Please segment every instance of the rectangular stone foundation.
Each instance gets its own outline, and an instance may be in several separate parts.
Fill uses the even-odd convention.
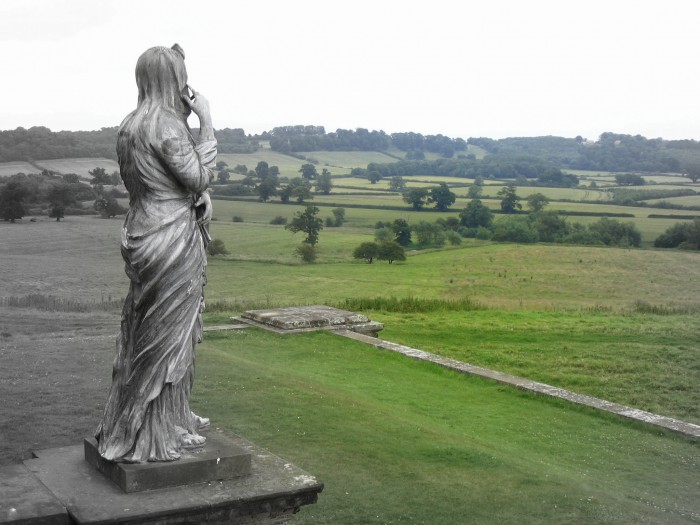
[[[79,445],[36,451],[35,458],[24,461],[27,472],[38,479],[38,485],[46,487],[59,507],[65,509],[65,515],[52,517],[60,521],[36,521],[44,525],[56,523],[89,524],[93,525],[111,523],[150,525],[214,524],[267,525],[287,523],[302,506],[315,503],[323,487],[323,483],[294,465],[234,434],[221,432],[231,445],[238,447],[251,456],[250,475],[225,480],[201,482],[178,486],[127,493],[85,460],[85,445]],[[13,472],[8,484],[15,484]]]
[[[222,433],[212,431],[201,434],[207,438],[203,448],[191,451],[185,451],[180,459],[175,461],[138,464],[119,463],[107,460],[99,455],[96,439],[92,438],[85,439],[84,446],[85,460],[127,493],[158,489],[196,483],[231,479],[249,475],[251,471],[251,454],[235,444]]]

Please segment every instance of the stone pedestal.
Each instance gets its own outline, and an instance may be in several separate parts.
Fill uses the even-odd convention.
[[[184,452],[178,461],[137,464],[117,463],[106,460],[99,455],[96,439],[87,438],[84,443],[85,460],[117,485],[125,492],[137,492],[212,481],[226,480],[249,475],[251,471],[251,454],[236,444],[224,432],[206,431],[201,434],[207,438],[204,447]]]
[[[237,323],[243,323],[264,328],[282,333],[295,333],[320,329],[335,330],[348,330],[376,337],[383,328],[382,324],[371,320],[364,315],[349,311],[323,305],[291,307],[261,310],[250,310],[243,313],[240,318],[232,318],[231,321]]]
[[[315,503],[324,484],[299,468],[236,435],[212,430],[207,433],[229,450],[239,450],[250,459],[249,474],[229,479],[215,480],[127,493],[85,460],[85,452],[92,444],[63,447],[37,451],[34,458],[0,472],[0,524],[104,524],[108,523],[161,525],[201,523],[222,524],[279,524],[288,522],[302,506]],[[151,482],[158,484],[157,476],[150,474]],[[159,471],[165,478],[171,475],[166,470]]]

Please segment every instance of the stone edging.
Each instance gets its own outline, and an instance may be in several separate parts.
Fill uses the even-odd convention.
[[[695,424],[669,417],[656,414],[574,392],[542,383],[469,364],[464,362],[434,354],[417,349],[368,336],[347,330],[336,330],[335,334],[371,345],[379,349],[396,352],[411,358],[436,364],[456,371],[489,379],[526,391],[566,400],[578,404],[609,412],[630,419],[662,427],[691,438],[700,438],[700,425]]]

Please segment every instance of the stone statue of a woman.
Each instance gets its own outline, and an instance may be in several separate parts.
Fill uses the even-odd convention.
[[[113,370],[113,380],[103,417],[96,434],[100,454],[106,459],[121,462],[168,461],[178,459],[183,448],[202,446],[205,438],[197,433],[209,421],[190,412],[189,401],[194,376],[195,346],[202,338],[203,288],[205,281],[207,226],[212,214],[211,202],[206,190],[211,179],[217,153],[208,100],[189,87],[182,49],[176,44],[172,48],[154,47],[143,53],[136,64],[138,106],[120,125],[117,150],[121,176],[129,193],[129,210],[121,232],[121,250],[130,284],[123,311]],[[193,138],[187,123],[189,112],[194,112],[200,120],[199,139]]]

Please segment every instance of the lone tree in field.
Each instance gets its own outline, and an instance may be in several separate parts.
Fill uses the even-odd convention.
[[[395,241],[402,246],[406,246],[411,243],[412,239],[412,231],[410,226],[405,219],[396,219],[390,226],[393,232],[395,237]]]
[[[378,256],[379,250],[379,244],[372,242],[362,242],[353,252],[353,257],[357,259],[361,259],[365,260],[368,264],[372,264],[373,260]]]
[[[459,214],[461,226],[462,225],[468,228],[477,228],[482,227],[487,228],[491,226],[493,219],[493,214],[489,208],[483,204],[481,200],[475,199],[468,203],[466,207]]]
[[[422,209],[426,203],[429,195],[429,190],[426,188],[411,188],[404,192],[403,197],[404,202],[411,205],[414,210],[418,211]]]
[[[303,212],[297,212],[289,224],[285,225],[285,228],[293,233],[304,232],[306,236],[303,242],[312,246],[316,245],[318,241],[319,232],[323,229],[323,223],[322,219],[318,218],[319,209],[314,206],[306,206],[305,211]]]
[[[377,258],[379,260],[386,260],[390,265],[394,261],[406,261],[405,249],[397,243],[393,241],[388,241],[390,242],[380,243]]]
[[[307,180],[311,180],[315,179],[318,175],[316,168],[313,164],[309,163],[304,163],[298,171],[301,173],[302,177]]]
[[[10,181],[5,184],[0,191],[0,214],[2,219],[14,223],[17,219],[21,219],[27,212],[24,203],[29,194],[27,186],[18,181]]]
[[[92,177],[90,184],[94,186],[101,185],[113,185],[113,180],[111,175],[107,174],[105,168],[100,167],[96,167],[92,170],[87,171]]]
[[[431,189],[428,198],[428,202],[435,204],[435,208],[439,211],[445,211],[456,201],[456,194],[449,190],[448,185],[442,182],[439,186]]]
[[[531,211],[536,213],[542,211],[546,205],[548,205],[550,201],[546,196],[541,193],[535,193],[530,195],[526,198],[528,207]]]
[[[683,173],[695,184],[700,178],[700,163],[693,163],[691,164],[687,164],[683,169]]]
[[[75,195],[69,184],[64,183],[60,183],[51,188],[48,193],[48,199],[50,204],[49,213],[49,217],[56,218],[57,221],[64,217],[66,207],[70,206],[76,203]]]
[[[497,196],[502,198],[501,203],[501,210],[505,213],[516,213],[517,210],[521,210],[522,206],[520,203],[520,197],[516,193],[516,188],[514,184],[509,184],[500,190],[497,194]]]
[[[317,177],[315,186],[316,192],[321,193],[328,195],[331,191],[333,186],[331,174],[325,167],[321,174]]]

